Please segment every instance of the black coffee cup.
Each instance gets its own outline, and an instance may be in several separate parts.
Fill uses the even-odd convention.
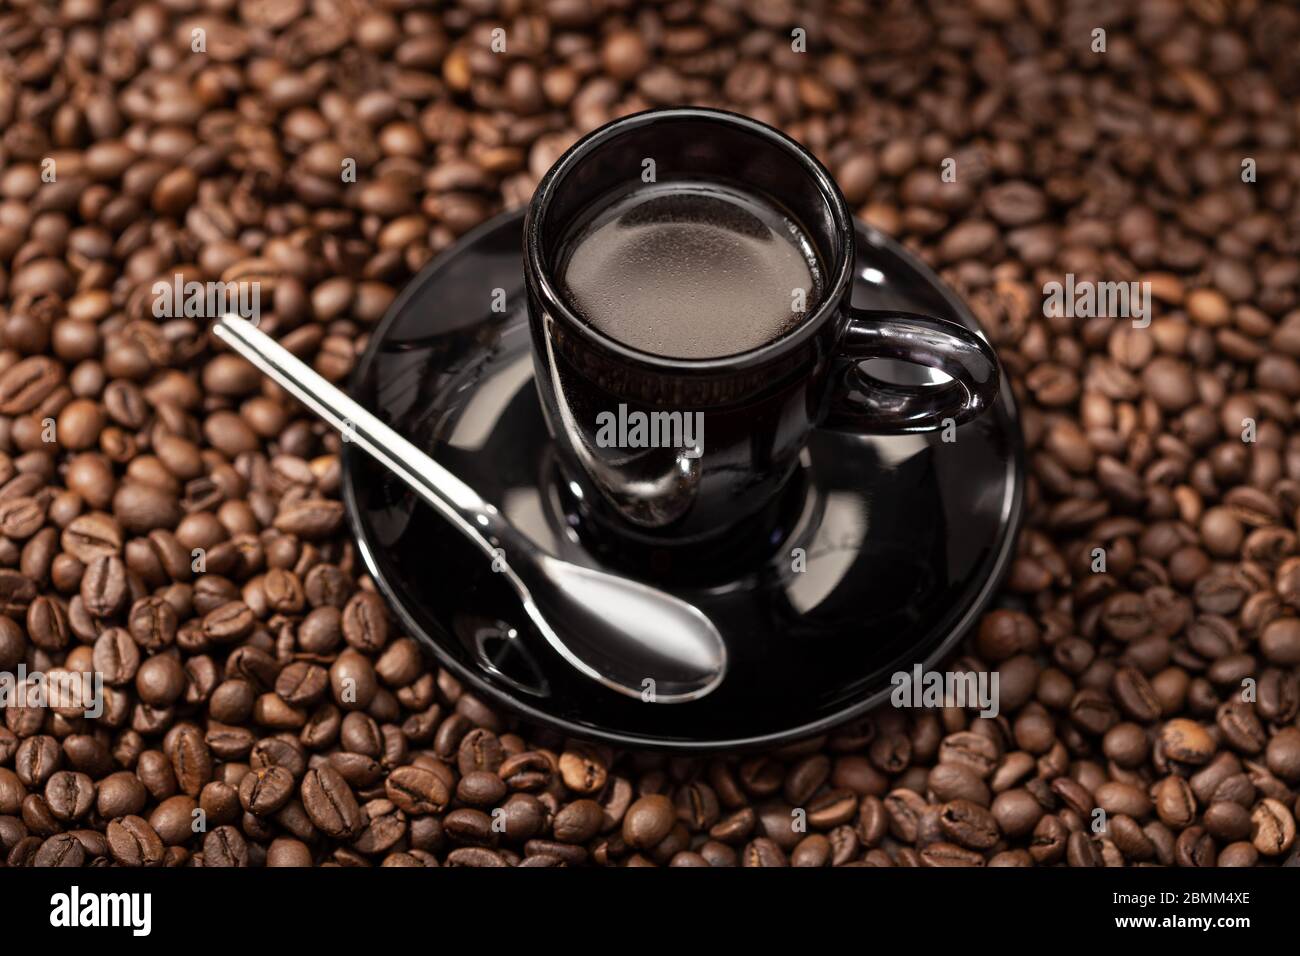
[[[562,488],[600,549],[646,570],[678,571],[684,562],[662,556],[689,554],[688,564],[716,566],[717,555],[744,556],[774,545],[772,527],[810,434],[817,427],[875,434],[927,432],[969,420],[989,407],[998,392],[999,368],[993,351],[980,337],[956,323],[926,315],[858,309],[850,304],[855,254],[853,219],[841,192],[825,168],[804,148],[777,130],[744,116],[711,109],[679,108],[644,112],[617,120],[585,136],[560,158],[539,184],[525,219],[525,270],[537,385],[563,473]],[[778,205],[801,227],[824,269],[823,292],[798,325],[759,348],[719,358],[679,359],[633,349],[585,321],[566,299],[556,274],[562,242],[596,204],[639,185],[646,157],[654,158],[658,185],[705,178],[730,183]],[[614,415],[698,416],[704,440],[699,447],[614,448],[599,440],[601,427]],[[870,377],[858,364],[873,358],[889,358],[941,370],[950,381],[928,386],[896,385]]]

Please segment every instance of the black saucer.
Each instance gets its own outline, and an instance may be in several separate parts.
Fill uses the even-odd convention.
[[[997,407],[944,444],[940,435],[867,437],[818,432],[805,454],[803,510],[776,557],[723,585],[678,592],[708,613],[727,639],[731,667],[721,687],[702,700],[670,706],[622,698],[577,674],[528,631],[518,600],[477,550],[357,449],[345,447],[343,494],[364,561],[412,634],[425,640],[441,662],[486,699],[569,734],[625,745],[685,751],[772,745],[821,732],[880,703],[891,691],[890,676],[919,662],[931,666],[959,640],[991,598],[1012,554],[1024,483],[1017,412],[1005,383]],[[399,297],[373,336],[354,378],[354,395],[504,511],[517,526],[569,561],[597,564],[582,544],[565,495],[557,486],[551,446],[534,389],[521,262],[522,210],[489,220],[428,266]],[[975,327],[973,316],[930,270],[889,238],[859,224],[855,305],[931,313]],[[806,554],[806,571],[792,571],[794,547]],[[495,288],[505,290],[506,311],[493,311]]]

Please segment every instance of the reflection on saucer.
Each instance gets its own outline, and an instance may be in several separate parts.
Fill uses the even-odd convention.
[[[516,690],[543,698],[549,694],[549,685],[526,645],[527,638],[517,628],[503,621],[457,615],[453,624],[456,635],[471,646],[480,665]]]
[[[862,543],[867,533],[867,517],[861,508],[861,497],[845,492],[833,491],[826,495],[822,519],[811,540],[804,546],[806,565],[816,565],[816,573],[798,572],[789,574],[784,588],[791,605],[800,613],[806,613],[817,607],[836,589],[857,560]]]

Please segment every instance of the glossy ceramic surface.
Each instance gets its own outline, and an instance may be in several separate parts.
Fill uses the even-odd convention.
[[[483,556],[398,481],[356,449],[345,450],[344,497],[364,561],[412,634],[485,700],[567,733],[622,745],[675,750],[704,750],[772,745],[819,732],[861,714],[887,697],[893,672],[933,664],[960,639],[992,597],[1011,555],[1023,490],[1020,434],[1009,390],[1004,387],[995,407],[944,443],[942,434],[870,436],[815,432],[785,501],[771,552],[717,585],[677,591],[712,617],[726,639],[731,668],[722,686],[702,700],[666,708],[629,700],[580,677],[531,632],[518,600]],[[547,549],[575,563],[603,567],[561,482],[536,392],[523,285],[521,211],[488,221],[427,267],[401,295],[375,333],[354,378],[355,397],[503,511],[512,523]],[[967,309],[917,260],[887,237],[858,225],[853,304],[860,308],[912,310],[976,326]],[[925,385],[927,372],[876,363],[869,371],[902,384]],[[491,310],[497,288],[505,290],[506,311]]]
[[[968,329],[942,318],[852,309],[856,236],[850,209],[828,171],[804,147],[771,126],[727,111],[683,107],[645,111],[618,119],[581,138],[552,167],[536,188],[524,219],[524,266],[539,395],[565,478],[579,496],[584,524],[635,543],[661,578],[681,583],[717,582],[752,566],[747,557],[778,530],[770,509],[795,474],[810,435],[819,426],[868,435],[926,432],[975,417],[995,400],[999,371],[992,349]],[[620,197],[641,193],[640,157],[654,157],[662,175],[655,189],[697,177],[757,196],[787,217],[823,275],[803,317],[784,333],[752,348],[716,357],[676,358],[637,349],[580,317],[561,293],[554,268],[573,226]],[[631,448],[601,440],[601,415],[626,409],[635,416],[683,415],[698,423],[696,441],[667,447]],[[903,359],[948,373],[952,380],[941,387],[897,388],[861,374],[860,361],[869,358]],[[619,293],[647,308],[672,308],[636,280]],[[722,325],[734,316],[730,302],[714,301],[712,323]],[[794,289],[764,291],[785,301]]]

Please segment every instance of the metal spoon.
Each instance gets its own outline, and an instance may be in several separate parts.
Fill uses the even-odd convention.
[[[513,586],[538,633],[576,670],[619,694],[663,704],[697,700],[714,690],[722,680],[727,666],[726,648],[716,627],[698,608],[654,587],[598,570],[577,566],[545,552],[508,522],[502,514],[451,473],[243,318],[228,313],[216,321],[214,334],[403,481],[480,548]]]

